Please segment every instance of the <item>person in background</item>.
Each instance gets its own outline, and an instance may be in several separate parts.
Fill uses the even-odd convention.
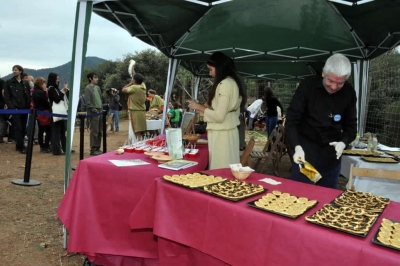
[[[162,106],[163,108],[164,103],[163,99],[158,95],[155,94],[157,93],[153,90],[152,89],[148,90],[148,95],[151,100],[150,101],[150,105],[149,110],[154,110],[158,112],[162,111]]]
[[[173,102],[175,103],[172,103],[172,109],[169,110],[168,113],[170,115],[171,127],[174,128],[178,128],[179,126],[180,117],[181,113],[179,109],[178,103],[177,102]]]
[[[264,101],[264,97],[260,97],[260,98],[254,101],[251,105],[247,107],[247,111],[250,112],[248,126],[249,130],[254,130],[254,125],[255,119],[259,113],[263,114],[263,113],[261,108]]]
[[[281,107],[282,116],[283,114],[283,108],[280,102],[274,94],[271,88],[266,86],[265,91],[265,98],[267,110],[266,113],[266,125],[268,137],[269,137],[271,133],[275,128],[277,124],[278,120],[277,106]]]
[[[84,97],[86,105],[87,114],[97,114],[102,113],[103,108],[101,96],[101,89],[97,86],[98,82],[98,77],[96,73],[90,72],[87,76],[89,83],[85,88],[84,93]],[[102,135],[102,116],[98,115],[90,118],[90,155],[99,155],[103,153],[100,149],[101,145]]]
[[[108,90],[107,91],[108,97],[109,102],[110,114],[112,113],[113,115],[110,131],[114,131],[114,124],[115,126],[115,131],[118,132],[119,130],[119,103],[120,99],[119,92],[116,88],[112,88]]]
[[[242,102],[240,108],[240,112],[239,119],[240,123],[238,127],[239,133],[239,147],[240,151],[241,151],[245,150],[246,146],[245,138],[246,122],[245,122],[247,110],[245,104],[246,106],[247,98],[247,91],[248,90],[244,89],[244,93],[242,97],[243,97]]]
[[[61,120],[54,122],[52,118],[51,123],[51,139],[52,149],[53,155],[65,155],[66,143],[66,129],[65,125],[64,120]],[[52,107],[53,103],[59,103],[60,101],[64,101],[64,94],[68,97],[69,93],[68,89],[65,87],[61,90],[59,90],[59,80],[60,82],[59,75],[56,73],[50,72],[48,76],[48,95],[50,103],[50,111],[53,112]]]
[[[341,54],[333,54],[326,62],[322,72],[322,77],[318,76],[307,78],[300,83],[291,101],[286,117],[285,132],[289,145],[295,152],[292,158],[296,164],[306,160],[318,170],[322,177],[317,185],[333,188],[337,188],[339,175],[341,166],[341,156],[344,148],[355,139],[357,130],[357,124],[356,105],[357,101],[355,91],[351,84],[346,81],[351,73],[351,64],[348,58]],[[291,175],[291,179],[306,183],[312,183],[307,177],[301,174],[297,165],[293,165]]]
[[[172,103],[177,102],[178,101],[176,93],[172,93],[170,100]]]
[[[50,110],[50,104],[48,98],[46,83],[45,79],[39,76],[34,83],[34,89],[32,95],[32,100],[33,98],[35,108],[40,111]],[[50,147],[51,131],[51,125],[41,125],[38,120],[38,137],[40,148],[40,152],[45,153],[51,153]]]
[[[6,87],[4,91],[4,98],[7,108],[13,110],[13,109],[28,110],[30,103],[30,87],[28,82],[22,79],[24,71],[21,65],[16,65],[12,67],[13,77],[6,81]],[[24,145],[24,140],[27,118],[27,114],[20,114],[16,115],[12,115],[13,120],[13,124],[14,136],[16,143],[16,150],[21,153],[26,154],[26,149]]]
[[[34,77],[25,73],[24,74],[24,80],[28,81],[30,88],[30,94],[31,98],[30,105],[30,109],[36,108],[35,107],[34,102],[32,96],[34,89],[34,81],[35,81]],[[39,129],[37,120],[35,120],[34,137],[34,144],[38,144],[38,131]],[[30,119],[30,114],[28,114],[28,117],[26,127],[26,134],[28,134],[29,133]],[[28,135],[26,135],[24,139],[28,139]]]
[[[133,74],[134,72],[133,78],[131,83],[127,84],[122,90],[123,93],[129,94],[128,101],[128,108],[130,116],[130,121],[132,129],[136,136],[137,140],[142,140],[142,134],[146,131],[147,127],[146,122],[146,108],[145,104],[146,98],[146,87],[143,81],[143,77],[140,73],[135,73],[133,68]]]
[[[243,83],[236,70],[233,60],[229,57],[221,52],[214,52],[210,57],[206,64],[210,74],[214,79],[213,85],[209,93],[206,107],[194,101],[188,100],[188,108],[196,110],[204,113],[204,122],[207,122],[209,157],[209,169],[226,168],[231,164],[240,163],[239,146],[239,133],[237,127],[240,123],[239,119],[240,111],[240,106],[245,103],[243,100],[245,96],[245,88]]]
[[[6,118],[7,116],[3,114],[0,114],[0,143],[4,143],[3,137],[4,138],[6,134],[6,124],[7,126]],[[4,110],[5,109],[4,94],[5,82],[4,80],[0,78],[0,110]]]

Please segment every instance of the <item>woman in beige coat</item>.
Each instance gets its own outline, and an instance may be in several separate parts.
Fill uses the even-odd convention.
[[[208,145],[209,151],[209,169],[226,168],[231,164],[240,162],[239,147],[239,135],[237,126],[240,124],[239,118],[240,112],[240,106],[245,96],[245,89],[243,83],[236,70],[233,60],[221,52],[215,52],[210,57],[207,64],[210,74],[214,79],[213,85],[209,93],[206,107],[193,101],[188,101],[190,109],[194,109],[204,113],[204,121],[207,122]]]

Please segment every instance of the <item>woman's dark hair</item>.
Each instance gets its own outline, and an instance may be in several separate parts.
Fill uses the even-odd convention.
[[[272,87],[266,87],[265,90],[265,101],[267,101],[272,98],[276,97],[273,92],[271,88]]]
[[[52,86],[57,89],[59,88],[59,84],[58,86],[57,81],[58,74],[53,72],[50,72],[48,76],[47,82],[47,86],[50,87]]]
[[[212,87],[209,93],[207,103],[210,107],[212,101],[215,96],[217,86],[218,86],[221,81],[229,76],[233,78],[237,84],[239,89],[239,94],[242,98],[241,106],[247,102],[247,95],[245,87],[243,82],[241,78],[237,73],[233,59],[221,52],[214,52],[210,57],[206,64],[215,67],[215,73],[214,82]]]

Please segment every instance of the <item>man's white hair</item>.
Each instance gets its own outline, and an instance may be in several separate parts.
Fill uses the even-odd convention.
[[[339,77],[346,76],[346,80],[351,74],[351,65],[350,61],[347,57],[342,54],[338,53],[336,53],[328,58],[323,69],[323,73],[327,76],[330,72],[331,73]]]

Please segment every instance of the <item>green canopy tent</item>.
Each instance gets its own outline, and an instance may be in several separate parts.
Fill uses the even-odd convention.
[[[193,0],[78,0],[74,37],[72,81],[69,117],[75,117],[88,33],[92,10],[97,14],[123,28],[133,37],[136,37],[158,49],[170,58],[165,101],[169,99],[179,64],[191,71],[196,77],[196,92],[201,77],[208,75],[205,60],[215,51],[222,51],[233,58],[240,73],[245,78],[280,80],[300,80],[307,76],[320,73],[325,60],[333,53],[344,53],[353,63],[354,84],[359,98],[358,118],[364,118],[365,113],[369,60],[399,45],[400,41],[400,0],[394,0],[262,0],[235,0],[231,1]],[[70,154],[73,132],[73,119],[69,119],[67,149],[67,158],[65,166],[65,189],[69,181]],[[364,119],[359,119],[359,130],[361,134],[364,127]]]

